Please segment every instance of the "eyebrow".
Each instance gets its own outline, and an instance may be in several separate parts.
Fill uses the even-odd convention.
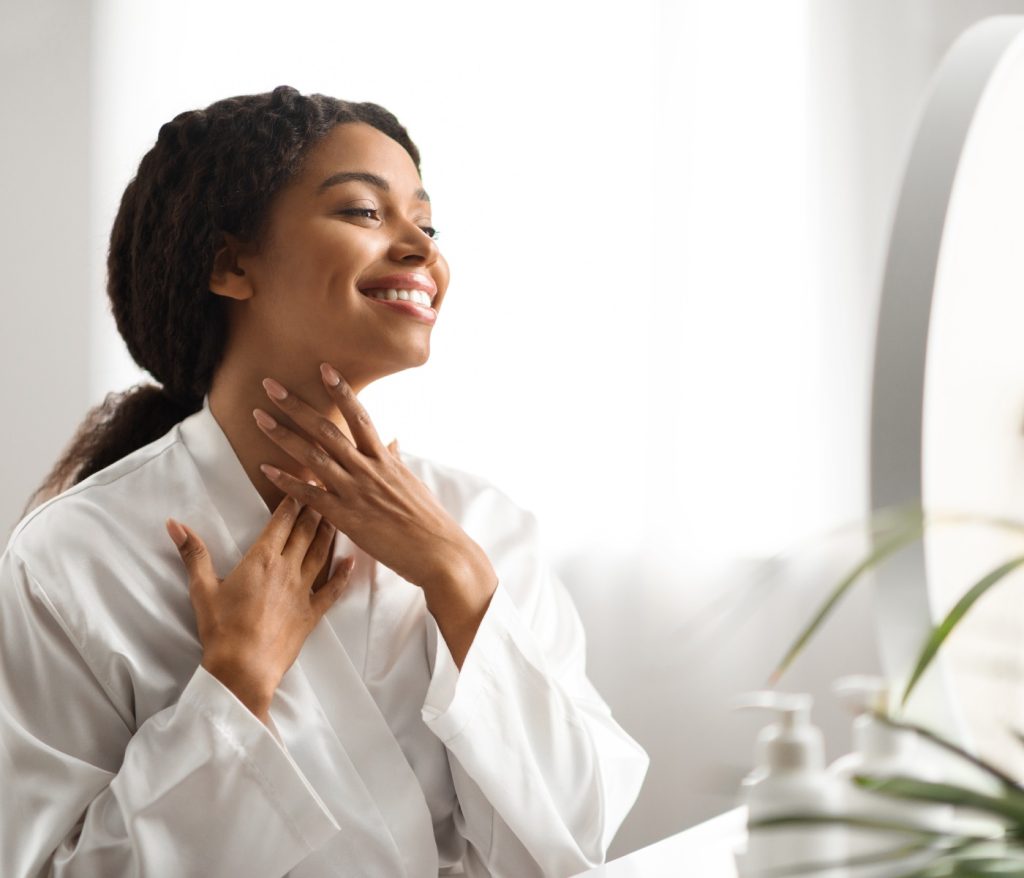
[[[339,172],[327,178],[317,186],[316,194],[320,195],[332,186],[353,180],[364,182],[374,186],[385,192],[389,192],[391,188],[387,180],[373,173],[362,171],[354,171],[350,172]],[[420,188],[413,193],[416,199],[430,203],[430,198],[424,189]]]

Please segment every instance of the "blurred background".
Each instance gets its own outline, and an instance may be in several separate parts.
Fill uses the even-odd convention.
[[[453,277],[428,364],[367,388],[362,397],[385,441],[397,436],[404,449],[484,476],[540,517],[551,562],[570,589],[587,627],[590,675],[619,720],[653,757],[647,784],[611,849],[617,857],[731,807],[760,721],[730,714],[726,696],[762,684],[801,621],[859,547],[834,529],[865,515],[872,348],[881,273],[899,180],[929,78],[951,42],[979,17],[1024,11],[1024,0],[684,0],[467,2],[140,2],[133,0],[0,0],[0,86],[7,109],[0,141],[2,297],[7,317],[0,322],[0,404],[7,414],[0,514],[6,533],[90,407],[148,376],[131,362],[108,310],[104,291],[106,247],[119,198],[164,121],[224,97],[280,86],[382,104],[397,115],[421,150],[423,178]],[[794,668],[785,686],[814,692],[832,757],[846,750],[848,719],[826,693],[837,674],[877,668],[867,595],[854,595]]]

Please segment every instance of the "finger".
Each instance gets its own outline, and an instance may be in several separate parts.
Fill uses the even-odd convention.
[[[396,437],[387,447],[388,449],[395,457],[400,459],[399,443]]]
[[[308,505],[304,505],[296,520],[295,524],[282,550],[282,555],[293,564],[300,564],[316,535],[322,516],[316,509]]]
[[[289,390],[272,378],[265,378],[263,384],[268,397],[278,409],[286,413],[296,427],[305,432],[312,444],[319,444],[334,458],[344,466],[347,459],[351,458],[357,450],[351,439],[333,422],[303,400],[300,396]],[[258,424],[261,419],[257,417]]]
[[[294,527],[302,508],[303,502],[287,493],[272,514],[269,520],[253,545],[261,545],[277,554],[281,554]]]
[[[323,567],[330,559],[332,554],[331,550],[336,528],[325,519],[321,519],[315,537],[309,547],[302,561],[301,572],[304,583],[314,581]]]
[[[301,505],[312,507],[324,517],[333,522],[337,522],[341,516],[342,511],[337,495],[321,488],[313,481],[305,481],[267,464],[261,464],[260,468],[272,482]]]
[[[218,580],[211,558],[202,540],[194,531],[172,518],[168,518],[165,523],[168,533],[174,542],[189,575],[190,583],[202,587],[208,587],[216,584]]]
[[[385,448],[367,412],[344,377],[328,363],[321,363],[321,375],[326,388],[350,427],[356,447],[364,454],[380,458],[384,457]]]
[[[343,594],[349,583],[355,560],[355,556],[348,556],[340,563],[337,571],[320,589],[311,595],[311,605],[319,619]]]
[[[342,486],[351,472],[343,464],[346,459],[351,461],[350,466],[354,466],[357,453],[351,443],[331,421],[316,414],[324,422],[317,443],[312,442],[271,417],[261,409],[254,409],[254,418],[262,431],[297,462],[311,469],[324,484]],[[341,437],[338,442],[326,437],[329,432]]]

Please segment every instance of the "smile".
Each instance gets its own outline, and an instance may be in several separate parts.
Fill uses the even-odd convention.
[[[411,291],[416,295],[408,295],[409,291],[397,291],[393,289],[385,291],[381,290],[369,291],[362,294],[372,299],[384,308],[396,311],[428,325],[432,325],[437,320],[437,312],[428,304],[424,304],[424,298],[429,304],[429,295],[421,291]],[[396,294],[398,293],[406,294],[404,298]]]
[[[366,291],[362,294],[372,298],[393,301],[410,301],[428,307],[431,305],[431,297],[425,292],[420,290],[389,289],[385,290],[372,290]]]

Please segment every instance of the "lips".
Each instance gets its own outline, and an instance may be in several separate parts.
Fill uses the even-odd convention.
[[[418,321],[432,325],[437,320],[437,312],[430,307],[408,300],[392,300],[375,298],[371,296],[366,296],[373,302],[385,308],[401,313]]]
[[[420,290],[428,294],[432,303],[437,294],[437,286],[429,276],[417,273],[404,273],[388,275],[372,279],[367,279],[359,283],[357,289],[364,294],[374,290]]]

